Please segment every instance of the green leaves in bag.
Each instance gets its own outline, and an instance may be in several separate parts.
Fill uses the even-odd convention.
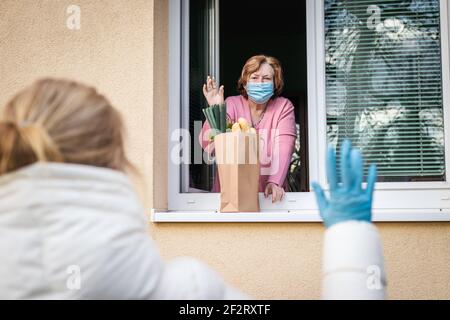
[[[210,128],[215,130],[213,135],[209,139],[213,140],[215,135],[221,133],[226,133],[228,125],[227,122],[226,104],[222,104],[220,105],[214,105],[203,109],[203,112],[209,124]]]

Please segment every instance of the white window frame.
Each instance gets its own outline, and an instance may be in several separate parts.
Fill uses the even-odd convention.
[[[270,199],[265,199],[262,193],[259,194],[261,213],[219,213],[220,193],[180,193],[181,174],[180,165],[170,161],[171,153],[177,153],[179,148],[179,133],[176,133],[183,121],[182,109],[183,101],[183,84],[189,79],[186,66],[183,62],[188,58],[188,44],[182,43],[183,35],[188,35],[188,23],[181,24],[188,19],[182,19],[182,13],[188,14],[187,10],[183,9],[187,1],[169,0],[169,84],[168,186],[168,210],[152,210],[151,218],[153,222],[304,222],[321,221],[313,192],[287,193],[284,202],[272,204]],[[324,1],[306,0],[307,32],[308,86],[309,169],[310,181],[317,181],[326,188],[325,162],[326,143],[325,66],[324,25]],[[445,182],[411,182],[377,183],[373,206],[373,221],[450,221],[450,181]],[[450,180],[450,147],[449,70],[448,7],[447,0],[440,0],[441,50],[445,152],[446,178]],[[218,37],[214,40],[218,43]]]

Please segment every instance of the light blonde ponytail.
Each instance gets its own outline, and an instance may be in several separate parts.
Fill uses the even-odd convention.
[[[38,161],[63,162],[63,158],[58,149],[43,129],[38,127],[29,125],[23,126],[13,122],[4,121],[0,123],[0,175],[15,169]]]

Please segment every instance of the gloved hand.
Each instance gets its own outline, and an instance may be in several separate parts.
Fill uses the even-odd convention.
[[[341,160],[341,171],[342,183],[338,184],[336,165],[336,157],[334,148],[329,145],[327,153],[327,176],[330,189],[330,198],[327,199],[321,186],[315,182],[312,184],[316,197],[321,216],[327,228],[337,223],[352,220],[364,221],[371,222],[371,215],[372,199],[377,174],[375,164],[370,165],[367,183],[367,187],[364,191],[361,186],[363,179],[363,160],[360,151],[352,148],[350,140],[345,140],[342,145]]]

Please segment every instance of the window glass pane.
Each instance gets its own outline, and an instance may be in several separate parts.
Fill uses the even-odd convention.
[[[325,0],[326,97],[327,111],[327,140],[337,146],[347,137],[361,149],[367,162],[377,164],[379,172],[379,181],[445,181],[444,148],[444,126],[442,93],[440,31],[440,6],[438,0],[383,1],[361,0]]]
[[[183,105],[182,114],[188,114],[192,150],[191,155],[191,164],[189,167],[189,178],[182,182],[182,192],[200,192],[210,190],[214,182],[215,163],[208,164],[198,159],[198,153],[201,153],[201,149],[198,143],[198,135],[201,128],[201,122],[204,118],[202,109],[207,106],[202,90],[203,84],[207,75],[214,75],[216,67],[215,64],[217,52],[214,41],[216,32],[216,20],[215,0],[191,0],[189,3],[189,16],[187,17],[189,22],[189,39],[185,39],[185,46],[189,48],[189,64],[188,75],[189,82],[183,84],[188,93],[188,105]],[[186,176],[184,175],[182,171],[182,177]],[[193,149],[197,146],[197,150]],[[197,152],[197,160],[195,155]]]

